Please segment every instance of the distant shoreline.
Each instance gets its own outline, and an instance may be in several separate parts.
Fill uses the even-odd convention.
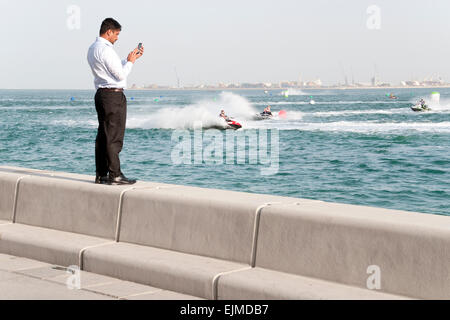
[[[128,88],[124,90],[128,91],[267,91],[300,90],[376,90],[383,90],[390,91],[398,89],[441,89],[450,88],[450,84],[446,85],[440,86],[402,86],[380,87],[347,87],[343,86],[339,87],[315,87],[307,88],[303,87],[293,88]],[[0,90],[61,90],[92,91],[96,90],[93,88],[66,88],[62,89],[34,88],[25,88],[21,89],[17,88],[0,88]]]
[[[257,91],[268,91],[291,90],[374,90],[372,89],[386,90],[388,91],[392,89],[441,89],[450,88],[450,84],[437,87],[438,86],[402,86],[380,87],[344,87],[346,86],[338,87],[315,87],[307,88],[303,87],[293,88],[129,88],[125,90],[140,91],[138,90],[145,91],[244,91],[248,90]]]

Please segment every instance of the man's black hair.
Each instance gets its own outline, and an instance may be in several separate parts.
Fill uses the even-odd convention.
[[[109,30],[121,30],[121,26],[117,21],[112,18],[106,18],[102,23],[100,29],[100,35],[104,34],[105,33]]]

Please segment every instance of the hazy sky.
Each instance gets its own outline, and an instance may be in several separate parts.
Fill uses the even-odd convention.
[[[122,24],[122,32],[114,47],[123,59],[139,42],[144,42],[146,53],[136,64],[128,80],[129,84],[176,84],[175,65],[183,85],[222,82],[275,82],[283,80],[312,79],[320,77],[325,84],[343,81],[345,72],[351,82],[352,69],[356,81],[369,82],[376,64],[381,80],[393,82],[413,78],[421,79],[438,74],[450,82],[450,0],[256,0],[191,0],[187,1],[155,0],[151,1],[55,0],[0,0],[1,41],[0,50],[0,88],[93,88],[93,78],[86,60],[87,49],[96,38],[102,19],[112,16]],[[370,16],[366,11],[370,5],[377,5],[381,10],[380,30],[372,30],[367,27],[367,21]],[[80,7],[80,29],[70,30],[67,25],[68,16],[67,9],[71,4]]]

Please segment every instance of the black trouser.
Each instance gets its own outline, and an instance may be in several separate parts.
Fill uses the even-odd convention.
[[[126,123],[127,103],[126,98],[123,92],[109,91],[102,89],[96,91],[95,100],[95,104],[99,123],[95,146],[96,176],[105,176],[109,173],[111,177],[116,177],[121,174],[119,154],[122,149]]]

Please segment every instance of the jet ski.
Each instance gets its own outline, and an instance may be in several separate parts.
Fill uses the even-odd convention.
[[[398,97],[391,93],[390,94],[386,94],[386,96],[390,99],[398,99]]]
[[[236,130],[242,128],[242,125],[235,120],[231,118],[229,118],[225,120],[228,126],[226,129],[232,129]]]
[[[263,113],[259,113],[254,116],[254,120],[264,120],[271,119],[273,116],[273,114],[264,113],[263,111]]]
[[[429,111],[432,109],[427,106],[428,105],[423,105],[423,106],[419,104],[420,105],[415,105],[410,108],[415,112],[418,112]]]

